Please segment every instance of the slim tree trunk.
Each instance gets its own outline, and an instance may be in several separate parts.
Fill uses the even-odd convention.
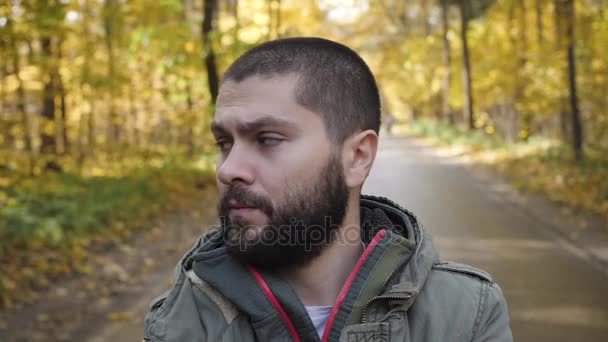
[[[105,43],[108,55],[107,76],[110,84],[109,93],[109,117],[108,115],[109,122],[108,129],[109,127],[108,138],[117,141],[119,138],[120,127],[116,111],[115,104],[115,69],[114,40],[114,36],[116,35],[114,22],[115,18],[113,17],[116,13],[116,4],[115,0],[105,0],[104,4],[105,10],[104,24],[105,38]]]
[[[277,1],[276,18],[276,35],[277,37],[281,37],[282,36],[281,32],[281,26],[282,8],[282,4],[281,0],[275,0]]]
[[[217,0],[203,0],[204,12],[204,16],[202,24],[202,31],[203,45],[206,52],[205,54],[204,61],[206,67],[208,79],[208,86],[212,104],[215,104],[218,95],[219,87],[219,79],[213,46],[211,37],[214,27],[214,18],[217,6]]]
[[[28,175],[34,175],[34,166],[35,162],[34,149],[32,142],[31,126],[29,121],[29,117],[26,110],[26,97],[24,83],[20,74],[20,56],[16,38],[12,31],[11,21],[9,20],[7,24],[11,34],[10,37],[10,42],[12,55],[13,71],[17,80],[16,99],[16,106],[17,112],[20,118],[24,133],[23,139],[24,139],[25,150],[28,154]],[[31,47],[30,42],[28,39],[27,44]]]
[[[194,109],[194,106],[192,94],[192,78],[187,78],[186,83],[187,107],[188,118],[194,122],[196,121]],[[187,126],[187,140],[188,152],[189,156],[193,156],[195,149],[195,133],[194,128],[195,130],[195,125],[191,124]]]
[[[90,109],[88,114],[87,127],[88,138],[87,139],[88,143],[89,153],[92,157],[95,153],[96,141],[96,135],[95,126],[96,122],[95,117],[95,102],[92,98],[89,102]]]
[[[527,24],[525,0],[518,0],[519,13],[518,30],[519,34],[516,41],[519,69],[523,73],[516,79],[515,98],[515,103],[516,107],[520,104],[525,101],[525,86],[527,82],[526,76],[523,72],[525,69],[528,62],[527,51],[528,53],[528,29]],[[524,140],[527,140],[531,129],[531,118],[529,114],[524,112],[522,113],[519,108],[515,108],[517,114],[518,120],[517,124],[521,125],[521,131],[526,132],[524,136],[518,136]]]
[[[466,1],[459,1],[459,7],[461,19],[461,34],[463,54],[463,60],[464,66],[463,71],[464,75],[463,79],[464,85],[465,97],[464,114],[468,121],[468,125],[469,129],[474,129],[474,119],[473,108],[474,104],[473,99],[472,88],[471,69],[469,51],[467,35],[469,19]]]
[[[572,142],[576,161],[582,161],[584,156],[583,153],[583,137],[582,126],[578,104],[576,80],[575,42],[575,31],[574,33],[575,15],[574,0],[565,0],[565,10],[567,26],[566,28],[567,40],[567,49],[568,71],[570,101],[572,129]]]
[[[26,99],[24,86],[23,81],[20,75],[20,67],[19,54],[16,42],[13,36],[11,40],[12,46],[12,52],[13,64],[12,68],[17,81],[16,98],[16,105],[17,111],[19,116],[24,130],[24,134],[25,150],[30,154],[33,150],[31,140],[31,136],[29,119],[26,110]]]
[[[55,74],[51,65],[52,52],[51,49],[51,38],[47,36],[43,36],[41,39],[41,47],[43,70],[44,70],[43,75],[46,75],[43,81],[44,86],[43,89],[42,108],[41,113],[41,133],[40,131],[41,142],[40,151],[44,154],[55,155],[57,152],[57,148],[55,134],[56,130],[55,123],[55,97],[56,93],[54,80]]]
[[[85,116],[80,114],[77,128],[76,139],[76,146],[77,150],[76,159],[78,169],[78,173],[82,176],[84,168],[84,163],[86,156],[85,148],[83,140],[84,140],[85,124],[86,126]]]
[[[135,85],[131,82],[128,89],[128,124],[125,130],[127,135],[127,139],[126,139],[128,143],[134,145],[138,145],[137,138],[137,124],[138,111],[136,105],[136,95]]]
[[[554,10],[555,30],[556,42],[555,40],[556,50],[561,51],[564,47],[564,16],[562,2],[564,0],[554,0]],[[562,142],[566,143],[570,143],[571,139],[570,138],[568,117],[567,100],[565,97],[560,94],[558,99],[559,105],[559,118]],[[563,75],[561,78],[565,81]]]
[[[57,82],[57,89],[59,94],[60,104],[60,115],[59,119],[60,123],[59,127],[60,129],[60,135],[62,142],[62,153],[69,153],[70,143],[68,139],[67,128],[67,115],[66,96],[64,84],[60,73],[57,72],[56,80]],[[62,47],[62,40],[57,41],[57,49],[58,63],[62,60],[63,56]]]
[[[88,154],[92,156],[95,151],[95,117],[94,100],[91,94],[91,62],[94,52],[94,44],[91,38],[91,21],[93,18],[93,14],[91,8],[91,0],[85,0],[83,7],[84,46],[84,57],[82,71],[82,80],[81,87],[83,100],[87,102],[89,109],[86,115],[86,120],[81,127],[82,131],[86,131],[87,150]],[[85,153],[85,149],[81,147],[79,159],[84,163]]]
[[[423,0],[421,5],[422,7],[422,14],[421,16],[424,22],[424,34],[427,36],[431,35],[432,28],[431,26],[430,19],[429,21],[431,11],[430,7],[433,6],[431,2],[427,0]]]
[[[443,46],[443,59],[444,73],[442,83],[442,110],[444,118],[446,118],[451,125],[455,125],[455,119],[450,107],[449,98],[451,83],[451,50],[448,36],[449,32],[448,5],[446,1],[442,0],[441,3],[442,30]]]
[[[273,25],[272,26],[273,21],[272,8],[272,4],[273,0],[268,0],[266,1],[267,9],[267,15],[268,19],[267,30],[267,35],[266,40],[270,40],[272,39],[272,35]]]
[[[234,36],[235,47],[238,45],[239,39],[240,22],[239,17],[239,0],[234,0],[232,15],[235,21]]]
[[[5,80],[8,74],[7,59],[3,52],[5,48],[4,40],[0,40],[0,58],[2,58],[2,64],[0,67],[0,113],[7,113],[6,107],[7,107],[6,91]]]
[[[539,46],[542,46],[544,40],[543,35],[543,30],[544,28],[542,14],[543,4],[543,0],[536,0],[535,3],[536,18],[537,34],[537,38]]]

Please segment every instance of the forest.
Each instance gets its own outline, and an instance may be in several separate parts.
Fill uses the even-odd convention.
[[[145,229],[145,219],[176,206],[192,207],[201,198],[197,190],[214,182],[215,145],[209,130],[222,73],[241,53],[261,42],[282,37],[319,36],[342,42],[360,53],[374,72],[384,98],[384,112],[399,121],[398,132],[429,137],[442,144],[462,144],[484,163],[492,165],[523,188],[539,191],[555,200],[597,215],[608,215],[608,19],[604,0],[224,0],[0,0],[0,265],[0,308],[13,306],[16,291],[41,288],[62,274],[93,272],[81,264],[94,241],[119,241],[138,229]]]

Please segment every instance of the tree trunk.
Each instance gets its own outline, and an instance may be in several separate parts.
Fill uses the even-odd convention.
[[[564,18],[562,2],[564,0],[554,0],[554,7],[555,33],[556,39],[555,44],[558,51],[562,50],[564,46],[564,27]],[[570,133],[568,118],[567,100],[562,94],[558,95],[560,128],[562,141],[569,144],[571,140],[569,131]],[[562,75],[561,79],[565,81],[565,79]]]
[[[276,35],[279,39],[282,35],[281,26],[282,6],[281,0],[275,0],[277,1],[276,18]]]
[[[568,71],[569,87],[571,114],[572,130],[572,143],[576,161],[582,161],[584,157],[583,150],[583,135],[577,95],[576,76],[575,45],[575,31],[574,33],[575,15],[574,0],[565,0],[565,10],[567,26],[567,49]]]
[[[52,52],[51,51],[51,38],[47,36],[41,37],[41,47],[43,70],[43,75],[47,76],[43,80],[44,85],[43,90],[42,106],[41,115],[41,133],[40,131],[41,143],[40,150],[42,154],[55,155],[57,152],[56,138],[55,135],[56,130],[55,123],[55,99],[56,91],[54,77],[55,79],[55,74],[51,65]]]
[[[537,38],[539,46],[542,46],[544,40],[543,35],[543,30],[544,28],[542,16],[543,0],[536,0],[535,2],[536,18],[537,34]]]
[[[446,0],[441,0],[442,33],[443,43],[443,61],[444,73],[442,83],[442,107],[443,117],[446,118],[451,125],[455,125],[455,119],[450,107],[449,98],[451,83],[451,52],[449,38],[448,39],[449,29],[448,12],[449,8]]]
[[[8,71],[7,60],[5,56],[2,52],[5,50],[4,40],[0,40],[0,55],[2,59],[2,64],[0,67],[0,113],[8,113],[7,108],[6,90],[5,81],[7,74],[8,76]]]
[[[239,10],[238,12],[239,4],[239,0],[234,0],[232,15],[235,21],[234,34],[234,42],[233,46],[236,47],[238,46],[239,38],[240,23],[239,18]],[[236,50],[232,51],[236,53]]]
[[[57,89],[59,94],[60,104],[60,124],[58,128],[60,129],[60,135],[62,143],[62,154],[68,153],[70,148],[70,143],[68,139],[67,128],[67,119],[66,96],[65,89],[61,74],[57,72],[56,80],[57,82]],[[62,49],[62,40],[57,41],[57,49],[58,63],[62,60],[63,56]]]
[[[459,1],[459,7],[461,19],[461,34],[463,54],[463,61],[464,65],[463,72],[463,77],[465,96],[464,114],[468,121],[468,125],[469,129],[475,129],[474,122],[473,105],[474,107],[472,89],[471,69],[469,51],[467,35],[469,19],[467,12],[467,5],[466,1]]]
[[[88,115],[87,126],[88,140],[87,138],[88,143],[89,153],[91,156],[95,154],[96,141],[95,126],[96,122],[95,117],[95,102],[92,98],[89,102],[90,109]]]
[[[116,4],[115,0],[105,0],[104,4],[105,10],[104,26],[105,36],[105,43],[108,56],[107,75],[109,82],[109,108],[108,115],[109,122],[108,129],[109,127],[108,138],[117,141],[119,138],[120,127],[115,107],[115,91],[116,87],[115,82],[115,66],[114,43],[114,36],[116,35],[113,16],[115,15],[116,8]]]
[[[187,107],[188,118],[194,122],[196,122],[192,92],[192,79],[188,78],[186,82]],[[194,155],[195,147],[195,125],[190,123],[187,127],[187,137],[186,141],[188,148],[188,155],[192,157]]]
[[[138,111],[136,105],[136,95],[135,85],[131,82],[128,89],[128,124],[126,123],[126,127],[125,131],[127,136],[126,139],[127,142],[132,145],[138,145],[137,136],[137,123]]]
[[[211,103],[215,105],[219,89],[219,79],[215,57],[215,55],[211,37],[214,27],[214,18],[217,6],[217,0],[203,0],[204,12],[204,16],[202,24],[202,31],[203,45],[206,52],[205,54],[204,61],[206,67],[208,79],[208,86],[211,99]]]
[[[515,98],[515,102],[518,124],[521,128],[521,132],[526,132],[523,136],[518,134],[521,139],[525,141],[527,140],[531,130],[531,118],[529,113],[522,112],[519,105],[525,101],[525,86],[527,83],[527,78],[524,71],[528,62],[527,54],[528,50],[528,39],[525,0],[518,0],[519,14],[518,27],[518,36],[515,40],[515,44],[518,57],[518,68],[521,74],[516,78]]]
[[[432,31],[432,29],[429,18],[430,18],[431,9],[430,7],[434,5],[429,1],[427,0],[423,0],[421,5],[422,7],[422,14],[421,16],[424,21],[423,25],[424,29],[424,34],[427,36],[431,35]]]
[[[20,75],[20,65],[18,47],[15,38],[11,36],[12,54],[13,63],[12,68],[17,81],[16,108],[21,121],[22,126],[24,130],[24,137],[25,149],[28,153],[32,153],[33,151],[31,140],[31,136],[29,118],[26,111],[26,99],[23,81]]]
[[[86,120],[80,128],[82,133],[86,129],[87,152],[92,156],[95,151],[95,117],[94,100],[92,95],[91,97],[91,68],[90,64],[94,53],[94,44],[91,38],[91,25],[90,23],[93,18],[90,0],[85,0],[82,10],[83,14],[84,40],[84,63],[82,68],[81,87],[83,100],[87,102],[89,109],[86,115]],[[79,160],[84,164],[85,154],[85,150],[81,145]],[[81,116],[81,123],[85,120]],[[80,137],[84,140],[84,135]]]
[[[266,40],[271,40],[272,38],[273,25],[272,24],[273,22],[272,5],[273,0],[267,0],[266,5],[267,3],[267,14],[268,20],[267,31],[267,35]]]

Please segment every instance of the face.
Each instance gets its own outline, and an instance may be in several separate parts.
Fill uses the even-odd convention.
[[[255,76],[250,77],[240,82],[225,82],[221,87],[216,109],[216,115],[212,129],[220,151],[220,157],[217,164],[218,187],[221,195],[219,214],[226,231],[226,245],[230,253],[239,260],[257,267],[277,270],[303,265],[321,253],[323,247],[331,243],[333,234],[344,218],[348,199],[349,190],[345,181],[340,149],[330,143],[321,116],[308,110],[297,103],[295,99],[296,76],[266,77]]]

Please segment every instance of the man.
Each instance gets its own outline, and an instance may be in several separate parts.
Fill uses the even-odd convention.
[[[507,306],[500,289],[485,272],[463,265],[441,262],[428,235],[413,214],[387,199],[359,195],[376,156],[380,121],[380,102],[375,80],[365,63],[355,52],[340,44],[319,38],[291,38],[264,43],[241,56],[226,72],[220,88],[212,130],[220,152],[217,168],[217,179],[221,198],[219,206],[221,226],[205,234],[178,264],[172,289],[153,301],[145,322],[145,341],[512,341]]]

